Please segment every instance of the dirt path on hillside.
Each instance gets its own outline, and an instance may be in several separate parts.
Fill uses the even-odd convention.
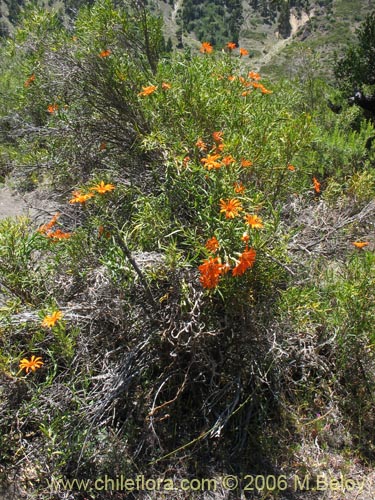
[[[258,71],[262,65],[268,64],[272,59],[275,56],[291,41],[299,29],[305,25],[314,14],[314,9],[309,14],[302,12],[300,19],[293,13],[291,11],[290,17],[291,33],[289,37],[285,39],[279,39],[269,52],[262,57],[258,63]]]
[[[0,220],[10,217],[24,216],[28,216],[33,219],[34,223],[39,224],[43,223],[57,211],[58,211],[60,205],[58,200],[51,198],[51,193],[47,191],[39,190],[28,192],[23,195],[22,196],[15,191],[11,190],[8,186],[2,186],[0,189]]]
[[[10,189],[4,186],[0,188],[0,220],[9,217],[13,217],[23,215],[27,215],[28,209],[26,204],[22,198],[18,195],[11,192]]]
[[[174,6],[174,10],[173,8],[171,19],[172,23],[176,23],[176,18],[177,14],[180,9],[182,5],[183,0],[177,0],[177,1]]]

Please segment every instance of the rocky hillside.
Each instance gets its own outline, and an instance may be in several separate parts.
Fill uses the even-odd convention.
[[[259,69],[271,76],[299,76],[299,70],[308,67],[325,77],[330,78],[334,54],[353,40],[356,29],[366,14],[375,7],[375,0],[321,0],[317,1],[303,0],[272,1],[268,0],[244,0],[238,10],[229,8],[234,3],[230,1],[207,0],[202,2],[191,0],[178,0],[174,4],[158,2],[163,14],[166,34],[176,47],[198,46],[198,41],[207,40],[219,46],[229,39],[248,49],[253,68]]]
[[[223,46],[228,41],[233,41],[248,50],[252,66],[271,76],[299,76],[300,69],[310,68],[322,76],[330,78],[334,53],[351,41],[358,25],[364,18],[365,14],[375,7],[375,0],[154,0],[148,0],[149,8],[163,17],[165,34],[168,48],[182,49],[199,47],[201,41],[208,41],[217,47]],[[0,34],[5,35],[9,34],[20,15],[24,0],[0,0]],[[39,0],[46,8],[53,8],[58,10],[62,19],[73,16],[82,4],[92,3],[90,0],[66,0],[62,2]]]

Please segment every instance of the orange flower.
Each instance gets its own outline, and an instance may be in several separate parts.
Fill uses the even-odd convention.
[[[171,88],[171,84],[164,82],[162,84],[162,89],[165,90],[169,90]]]
[[[99,145],[99,150],[102,151],[107,149],[107,145],[106,142],[101,142],[100,147]]]
[[[50,222],[46,223],[39,227],[37,231],[43,234],[45,234],[49,231],[50,231],[52,227],[56,224],[58,218],[59,218],[61,214],[58,211],[53,217]]]
[[[89,189],[92,191],[95,191],[100,194],[104,194],[107,192],[113,191],[115,188],[116,187],[112,184],[105,184],[104,181],[102,181],[98,184]]]
[[[30,373],[30,370],[34,372],[37,369],[41,368],[44,363],[43,362],[41,357],[38,357],[32,356],[30,360],[26,358],[21,359],[19,366],[20,370],[25,369],[26,373]]]
[[[226,45],[227,49],[231,51],[235,49],[236,49],[237,46],[236,43],[232,42],[228,42]]]
[[[229,156],[225,156],[222,160],[222,163],[226,166],[228,166],[233,163],[235,162],[235,160],[232,155],[227,155]]]
[[[244,220],[249,224],[252,229],[260,229],[264,227],[262,220],[259,216],[255,215],[247,214],[246,216],[245,214]]]
[[[245,97],[251,93],[251,91],[243,91],[241,94],[242,97]]]
[[[321,185],[319,181],[314,177],[313,176],[314,189],[316,193],[320,193],[321,189]]]
[[[233,81],[236,79],[236,76],[232,75],[229,75],[228,78],[228,80],[232,82]]]
[[[217,161],[220,157],[220,155],[218,154],[210,155],[210,154],[205,158],[203,158],[200,160],[205,166],[208,170],[217,169],[218,169],[223,165],[218,161]]]
[[[151,94],[157,90],[157,86],[153,85],[149,85],[151,86],[142,87],[142,91],[138,93],[138,96],[147,96]]]
[[[47,107],[47,111],[52,114],[56,112],[58,109],[58,104],[54,103],[55,104],[52,104]]]
[[[221,131],[215,131],[217,132],[213,132],[212,136],[215,143],[220,144],[223,142],[223,132]]]
[[[201,54],[202,53],[206,53],[209,54],[213,52],[213,46],[208,42],[202,42],[200,49]]]
[[[273,91],[266,89],[263,85],[261,88],[260,86],[262,94],[269,94],[273,93]]]
[[[243,159],[241,161],[241,166],[244,167],[251,167],[253,164],[253,162],[249,160]]]
[[[105,58],[111,55],[111,50],[107,49],[106,50],[102,50],[99,54],[99,57],[104,58]]]
[[[251,249],[246,248],[244,252],[241,254],[240,259],[237,265],[233,268],[232,273],[233,276],[239,276],[245,273],[246,270],[254,265],[256,257],[256,252],[255,250],[251,248]]]
[[[254,80],[258,80],[262,78],[261,77],[257,72],[251,71],[248,73],[248,77]]]
[[[59,311],[55,311],[50,315],[45,316],[41,324],[42,327],[51,327],[55,325],[63,316],[63,314],[62,312],[58,310]]]
[[[245,56],[249,54],[248,50],[243,48],[241,48],[239,49],[240,57]]]
[[[268,94],[273,93],[272,91],[265,88],[264,85],[258,82],[252,82],[250,83],[253,88],[259,88],[263,94]]]
[[[213,289],[218,285],[220,277],[225,270],[225,266],[222,265],[220,259],[217,257],[211,257],[204,261],[198,268],[201,274],[200,279],[201,284],[204,288]]]
[[[242,182],[235,182],[234,185],[234,191],[239,194],[243,194],[244,193],[246,189]]]
[[[287,170],[294,171],[295,171],[295,167],[291,164],[288,164],[287,168],[289,169]]]
[[[215,147],[216,152],[222,152],[224,150],[225,146],[225,144],[223,143],[219,144],[217,144],[216,149]]]
[[[247,87],[252,86],[252,82],[247,81],[244,77],[240,76],[239,79],[240,83],[244,86]]]
[[[99,239],[104,235],[105,238],[109,239],[110,237],[110,232],[106,231],[103,225],[100,225],[98,229],[98,237]]]
[[[55,231],[47,233],[46,236],[51,239],[53,240],[68,239],[71,237],[71,233],[68,233],[64,232],[60,229],[56,229]]]
[[[207,241],[205,245],[205,248],[211,252],[215,252],[217,251],[219,247],[219,243],[216,237],[214,236],[208,240]]]
[[[205,142],[200,138],[199,138],[196,143],[196,147],[198,147],[198,149],[205,151],[207,148],[207,146]]]
[[[95,195],[93,193],[89,193],[85,194],[80,191],[74,191],[73,194],[73,199],[72,197],[69,201],[70,204],[79,203],[83,204]]]
[[[185,156],[183,159],[183,166],[186,167],[191,159],[189,156]]]
[[[369,245],[369,242],[368,242],[357,241],[352,243],[356,248],[362,249],[364,247]]]
[[[24,83],[24,87],[26,87],[26,88],[30,86],[33,81],[34,83],[36,76],[35,78],[35,74],[32,74]]]
[[[241,203],[238,199],[234,198],[226,200],[220,199],[220,213],[225,213],[226,218],[233,218],[240,214],[238,212],[243,210]]]

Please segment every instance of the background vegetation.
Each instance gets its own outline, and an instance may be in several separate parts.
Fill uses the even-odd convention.
[[[314,76],[309,66],[298,80],[267,81],[245,64],[237,49],[205,45],[199,54],[167,52],[160,20],[141,5],[114,5],[111,0],[101,0],[80,9],[74,23],[64,24],[58,14],[33,7],[24,10],[14,35],[3,40],[1,55],[1,119],[0,171],[17,190],[47,192],[60,211],[41,211],[36,218],[5,219],[0,222],[0,275],[1,479],[10,496],[10,487],[18,484],[16,495],[42,499],[85,498],[129,498],[128,493],[51,491],[49,482],[63,479],[126,476],[216,477],[227,474],[320,474],[312,451],[316,445],[325,457],[340,456],[334,473],[349,473],[352,462],[370,466],[374,460],[374,252],[375,192],[374,151],[364,146],[374,132],[372,124],[362,119],[360,108],[350,107],[339,90]],[[326,96],[343,104],[340,115],[328,112]],[[287,492],[261,492],[269,498],[285,498],[293,493],[291,484]],[[26,372],[32,356],[42,359],[42,365]],[[135,492],[130,498],[146,498],[147,492]],[[167,498],[184,498],[178,490]]]

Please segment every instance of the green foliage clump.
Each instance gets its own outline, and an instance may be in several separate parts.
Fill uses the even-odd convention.
[[[360,87],[363,85],[375,85],[375,61],[374,57],[375,41],[375,12],[371,12],[366,17],[357,32],[357,43],[352,45],[347,48],[346,52],[342,58],[336,57],[335,70],[335,76],[337,81],[341,88],[347,92],[353,91],[353,88]]]
[[[207,0],[201,1],[185,0],[183,6],[181,19],[183,28],[189,32],[194,32],[199,41],[207,41],[215,45],[224,45],[226,42],[231,41],[238,43],[241,25],[243,20],[242,5],[238,0]]]

